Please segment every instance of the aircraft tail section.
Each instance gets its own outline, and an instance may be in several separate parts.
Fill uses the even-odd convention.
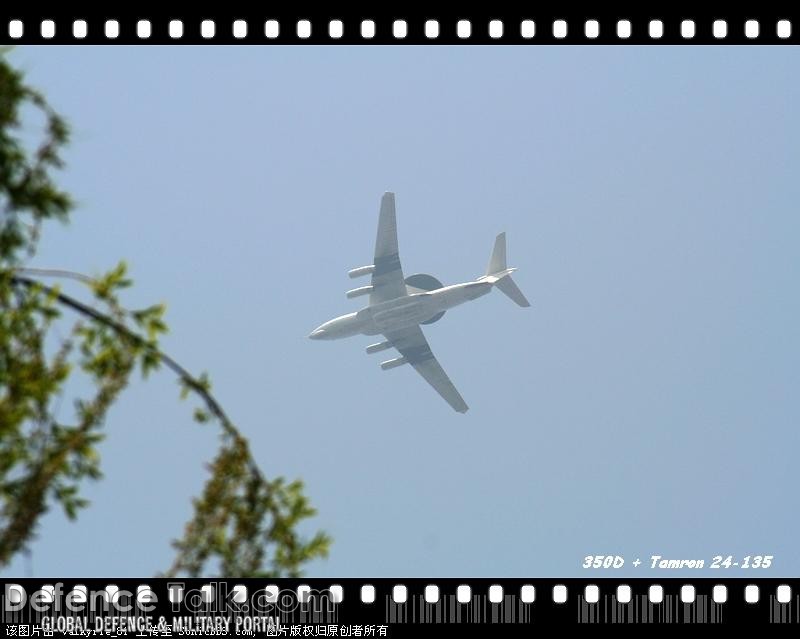
[[[519,306],[522,307],[529,307],[530,304],[509,274],[496,282],[496,287]]]
[[[481,279],[489,281],[493,284],[502,292],[518,305],[522,307],[529,307],[530,304],[516,284],[512,279],[510,274],[517,269],[507,267],[506,256],[506,237],[504,232],[497,235],[486,273]]]
[[[496,238],[494,246],[486,272],[487,277],[488,276],[494,275],[502,271],[506,270],[506,241],[505,232],[501,232]]]

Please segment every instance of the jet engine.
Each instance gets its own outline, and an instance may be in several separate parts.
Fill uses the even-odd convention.
[[[349,299],[356,298],[356,297],[368,294],[372,291],[373,287],[370,285],[361,287],[347,291],[346,296]]]
[[[350,278],[355,278],[374,273],[374,265],[368,265],[353,269],[347,272]]]
[[[408,294],[415,294],[435,290],[443,287],[443,284],[436,278],[428,274],[419,273],[408,276],[405,281]],[[425,325],[434,323],[443,317],[446,311],[443,311],[420,323]]]
[[[403,365],[407,363],[406,357],[403,356],[384,361],[380,365],[383,370],[387,370]]]
[[[391,348],[392,344],[388,341],[384,341],[375,344],[369,345],[366,349],[366,354],[371,354],[385,350]]]

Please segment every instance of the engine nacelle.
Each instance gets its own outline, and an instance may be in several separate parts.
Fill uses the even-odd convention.
[[[372,291],[373,287],[371,285],[367,286],[361,287],[347,291],[346,296],[349,299],[355,298],[361,296],[368,294]]]
[[[350,278],[357,278],[365,275],[369,275],[373,273],[375,268],[374,265],[368,265],[353,269],[347,272]]]
[[[388,370],[402,365],[407,363],[406,357],[402,356],[397,358],[392,359],[382,362],[380,365],[383,370]]]
[[[382,342],[370,345],[366,349],[366,353],[371,354],[385,350],[389,349],[393,345],[388,341]]]

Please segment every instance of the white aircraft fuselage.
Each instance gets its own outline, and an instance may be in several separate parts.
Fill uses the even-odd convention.
[[[334,340],[361,334],[366,335],[376,335],[422,323],[439,313],[487,294],[491,291],[493,285],[490,281],[479,279],[475,281],[446,286],[429,292],[414,294],[390,300],[366,307],[357,312],[346,314],[328,321],[317,328],[308,336],[312,339]]]
[[[370,285],[352,289],[345,294],[350,299],[363,295],[369,295],[369,304],[359,311],[339,316],[317,327],[309,336],[312,340],[333,340],[359,335],[384,335],[384,340],[367,346],[366,353],[371,355],[394,347],[401,356],[379,363],[382,370],[388,370],[408,364],[457,412],[466,413],[468,406],[434,355],[420,325],[435,323],[451,308],[486,295],[495,287],[519,306],[526,307],[530,304],[509,275],[516,269],[507,267],[505,233],[500,233],[495,239],[494,247],[485,274],[472,281],[446,286],[434,277],[423,272],[404,277],[399,255],[394,194],[388,191],[382,198],[373,260],[371,264],[350,270],[347,275],[352,279],[370,275]]]

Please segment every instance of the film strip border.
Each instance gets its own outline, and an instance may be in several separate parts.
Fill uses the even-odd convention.
[[[60,17],[45,14],[34,16],[17,14],[0,8],[0,42],[7,44],[77,44],[81,43],[132,44],[431,44],[798,44],[798,15],[787,14],[725,16],[721,15],[667,17],[659,14],[635,16],[621,14],[611,17],[594,15],[570,16],[556,14],[524,16],[443,17],[435,15],[428,17],[352,17],[332,14],[323,16],[295,15],[256,16],[238,15],[189,18],[178,15],[159,18],[147,14],[121,17],[110,11],[102,18],[76,14]]]
[[[0,603],[4,625],[65,631],[84,628],[114,630],[109,624],[124,624],[129,631],[161,627],[159,634],[217,631],[245,635],[283,628],[288,635],[339,636],[359,626],[363,635],[386,633],[396,636],[449,626],[494,626],[508,636],[530,631],[530,626],[555,623],[566,625],[672,624],[758,624],[791,625],[800,623],[800,580],[790,579],[544,579],[414,579],[186,579],[98,580],[23,579],[3,582]]]

